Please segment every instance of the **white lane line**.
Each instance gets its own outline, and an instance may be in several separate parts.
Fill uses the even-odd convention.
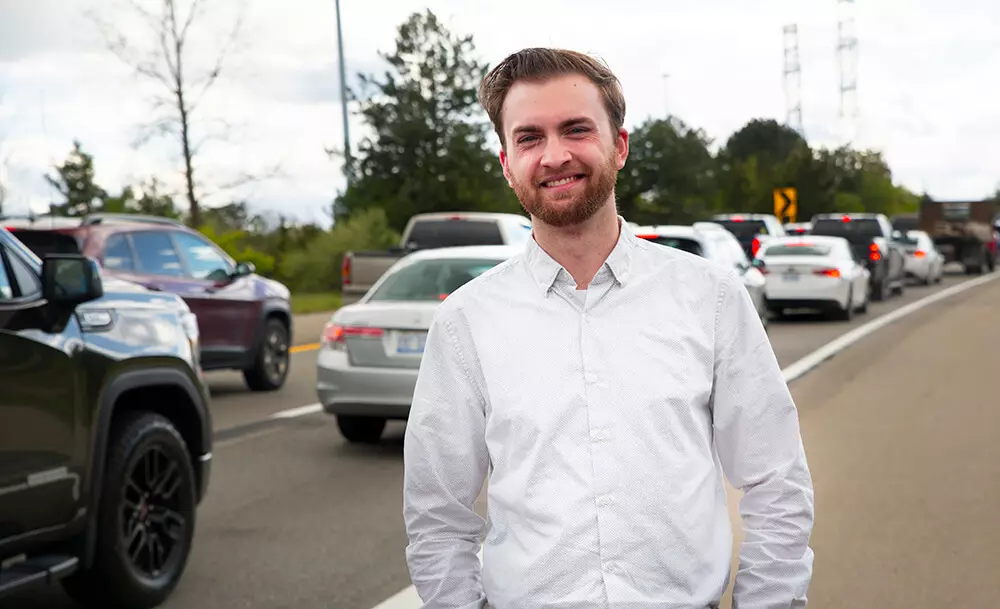
[[[934,303],[1000,277],[1000,273],[993,273],[952,286],[885,314],[842,335],[783,369],[782,374],[788,384],[794,381],[818,366],[823,362],[887,325]],[[419,609],[423,603],[412,584],[372,609]],[[478,556],[482,562],[482,548]]]
[[[312,404],[280,411],[269,416],[268,419],[290,419],[322,412],[322,405],[319,403]]]
[[[838,337],[783,369],[782,373],[787,383],[791,383],[816,367],[823,362],[889,324],[939,301],[977,286],[984,284],[1000,277],[1000,272],[987,275],[955,285],[925,297],[882,315]]]

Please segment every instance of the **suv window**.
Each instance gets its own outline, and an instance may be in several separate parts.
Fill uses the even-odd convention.
[[[103,257],[103,266],[108,269],[131,271],[135,271],[135,263],[133,256],[131,247],[126,234],[115,234],[108,238],[106,242]]]
[[[217,250],[215,246],[206,240],[192,234],[183,232],[174,232],[173,236],[179,248],[187,261],[191,274],[194,278],[221,281],[227,279],[234,270],[229,261]]]
[[[41,295],[41,286],[39,280],[33,271],[18,257],[5,248],[0,255],[0,300],[11,300],[15,298],[26,298]]]
[[[883,227],[877,218],[855,218],[845,221],[839,218],[824,218],[815,220],[811,234],[815,235],[843,237],[854,243],[870,241],[874,237],[883,236]]]
[[[444,220],[420,220],[415,222],[404,246],[415,246],[422,249],[471,245],[503,245],[504,241],[498,223],[494,220],[442,219]]]
[[[478,259],[438,259],[418,261],[401,268],[386,278],[385,282],[370,296],[370,301],[438,301],[468,282],[498,264],[500,260]]]
[[[640,238],[662,245],[684,251],[695,255],[702,256],[706,255],[698,241],[681,237],[672,237],[653,235],[640,235]]]
[[[158,231],[136,231],[131,233],[132,243],[142,272],[147,274],[173,276],[183,276],[184,272],[182,263],[172,241],[166,232]]]

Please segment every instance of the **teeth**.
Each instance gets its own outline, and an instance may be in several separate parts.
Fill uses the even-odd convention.
[[[547,186],[552,187],[564,185],[572,182],[577,179],[574,175],[573,177],[569,177],[555,181],[551,181],[546,183]]]

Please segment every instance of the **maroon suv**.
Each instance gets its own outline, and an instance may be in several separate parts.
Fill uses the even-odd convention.
[[[248,387],[257,391],[276,390],[284,384],[289,369],[289,345],[292,327],[289,290],[278,282],[256,275],[252,264],[236,263],[208,238],[178,222],[159,217],[106,214],[93,214],[82,219],[47,217],[32,219],[4,218],[1,223],[39,256],[49,253],[80,253],[99,261],[107,275],[137,283],[153,290],[177,293],[185,300],[198,319],[201,338],[201,361],[204,370],[241,369]]]

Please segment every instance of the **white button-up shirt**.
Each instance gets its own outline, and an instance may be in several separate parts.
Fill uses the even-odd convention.
[[[619,242],[586,290],[576,290],[572,277],[531,238],[524,252],[484,273],[452,294],[439,308],[428,334],[405,437],[404,517],[409,541],[406,553],[411,577],[426,609],[470,608],[513,609],[698,609],[718,606],[728,583],[733,543],[723,475],[745,493],[740,506],[745,532],[734,590],[734,606],[739,609],[804,607],[814,559],[808,543],[813,523],[813,490],[799,431],[797,412],[755,308],[738,275],[701,258],[637,238],[622,221]],[[472,509],[488,475],[488,527]]]

